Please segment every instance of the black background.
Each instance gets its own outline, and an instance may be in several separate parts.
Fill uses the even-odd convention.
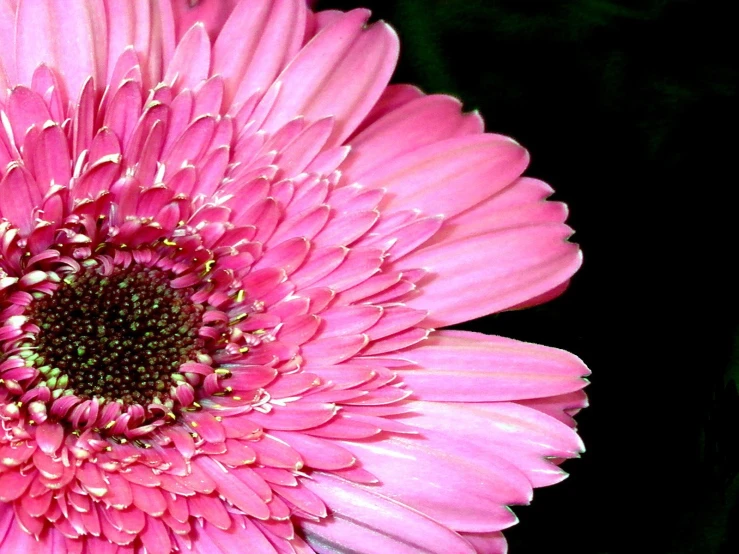
[[[367,7],[398,30],[402,47],[400,65],[393,82],[417,83],[426,92],[445,92],[463,99],[466,109],[480,109],[488,130],[511,135],[530,150],[533,160],[527,174],[547,180],[571,209],[570,220],[586,260],[565,296],[538,308],[479,319],[462,327],[565,348],[582,357],[593,371],[589,393],[591,406],[578,417],[587,453],[564,466],[572,475],[563,484],[537,491],[532,506],[515,508],[522,522],[506,532],[512,554],[548,552],[607,554],[637,552],[723,554],[739,552],[739,516],[735,507],[739,464],[739,403],[731,377],[739,374],[734,338],[737,327],[736,229],[737,183],[729,161],[736,155],[735,70],[736,20],[729,15],[730,1],[494,0],[318,1],[317,9]]]

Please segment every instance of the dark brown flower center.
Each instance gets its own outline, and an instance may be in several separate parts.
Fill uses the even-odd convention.
[[[33,363],[41,372],[48,386],[53,389],[61,388],[82,398],[96,397],[110,401],[120,401],[126,405],[164,401],[170,398],[170,388],[176,384],[172,376],[184,362],[196,359],[205,344],[197,335],[202,322],[203,307],[190,301],[191,289],[172,289],[166,272],[136,265],[126,269],[117,269],[110,275],[103,275],[93,269],[87,269],[65,279],[53,294],[34,301],[29,310],[30,320],[39,327],[34,344],[37,357]]]

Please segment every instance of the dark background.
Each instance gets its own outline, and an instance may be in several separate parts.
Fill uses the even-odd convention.
[[[593,371],[589,393],[592,405],[579,416],[581,434],[588,449],[581,459],[565,463],[572,476],[561,485],[537,491],[533,505],[514,509],[522,521],[506,533],[512,554],[548,552],[581,554],[652,553],[739,553],[739,515],[735,497],[739,486],[739,403],[731,374],[739,378],[739,349],[733,346],[737,329],[736,224],[737,182],[728,162],[737,152],[735,25],[728,1],[488,0],[318,1],[317,9],[367,7],[398,30],[403,52],[394,82],[411,82],[430,92],[445,92],[463,99],[466,109],[480,109],[488,130],[512,135],[530,150],[533,161],[527,174],[547,180],[571,209],[570,221],[586,260],[565,296],[539,308],[487,317],[463,327],[564,348],[581,356]]]

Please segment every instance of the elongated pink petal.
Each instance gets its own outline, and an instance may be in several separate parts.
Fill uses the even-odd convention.
[[[390,27],[381,22],[363,29],[369,14],[361,9],[344,15],[317,35],[295,58],[277,78],[280,88],[278,97],[263,125],[265,131],[273,131],[286,123],[296,111],[303,114],[311,122],[327,116],[335,116],[335,126],[328,145],[338,144],[352,132],[380,95],[387,83],[397,60],[398,52],[397,37]]]
[[[462,115],[460,102],[450,97],[441,95],[433,95],[420,97],[393,110],[353,137],[347,142],[353,147],[342,168],[350,181],[355,181],[357,176],[365,174],[371,169],[424,146],[458,136],[482,133],[482,127],[479,117],[473,114]]]
[[[178,39],[189,29],[198,22],[202,22],[213,39],[221,30],[225,21],[238,3],[238,0],[200,0],[197,2],[172,2],[173,11]]]
[[[430,517],[458,531],[492,531],[506,528],[516,523],[516,518],[505,504],[529,503],[532,488],[524,474],[519,472],[513,465],[500,459],[485,460],[485,466],[480,465],[466,455],[463,444],[457,442],[451,454],[444,441],[433,435],[422,438],[402,438],[394,437],[375,442],[347,442],[341,443],[356,455],[363,467],[381,481],[383,494],[395,500],[422,511]],[[426,487],[414,486],[418,478],[431,485]],[[447,490],[455,490],[455,496],[448,495]]]
[[[439,552],[474,553],[472,547],[459,535],[417,511],[382,495],[365,490],[355,484],[318,472],[305,486],[314,491],[327,502],[332,511],[332,518],[322,523],[305,522],[303,526],[309,544],[320,551],[342,550],[351,551],[413,553],[422,552]]]
[[[169,83],[175,83],[182,88],[192,88],[197,84],[206,79],[209,75],[211,59],[210,42],[203,25],[194,25],[182,38],[178,44],[172,60],[168,66],[163,81]]]
[[[507,229],[478,235],[469,239],[433,245],[410,254],[399,261],[404,267],[418,267],[430,271],[429,276],[419,283],[418,295],[406,302],[409,307],[420,308],[431,307],[427,324],[437,327],[471,319],[506,309],[550,290],[572,276],[581,264],[581,255],[577,246],[567,241],[572,232],[566,225],[548,224]],[[483,291],[475,285],[481,282],[487,283]]]
[[[528,164],[528,154],[523,148],[508,138],[491,135],[471,135],[436,142],[395,158],[382,165],[369,167],[364,171],[353,176],[354,180],[370,188],[383,187],[390,193],[385,199],[385,207],[391,210],[403,206],[413,206],[428,215],[442,214],[447,217],[451,217],[469,208],[491,196],[518,178]]]
[[[470,332],[454,331],[440,331],[420,345],[402,352],[402,357],[419,365],[420,369],[401,370],[400,376],[419,399],[453,402],[503,401],[543,397],[567,393],[583,388],[587,384],[583,377],[590,372],[579,359],[567,352],[534,344]]]
[[[71,4],[61,1],[23,0],[19,3],[16,26],[16,42],[17,79],[19,83],[30,83],[33,73],[38,65],[45,64],[57,68],[63,78],[62,82],[66,85],[65,90],[69,98],[76,98],[86,80],[92,75],[98,86],[102,86],[106,60],[102,58],[106,49],[105,40],[105,19],[101,18],[95,3],[87,2],[78,2]],[[74,36],[75,40],[63,40],[68,36]]]
[[[266,90],[279,72],[298,51],[303,39],[306,13],[304,3],[299,0],[242,0],[238,9],[234,11],[219,34],[213,49],[213,72],[223,75],[225,82],[225,100],[227,104],[240,104],[249,98],[255,91]]]
[[[554,484],[565,478],[566,474],[547,459],[577,457],[583,450],[582,442],[572,429],[558,421],[535,410],[512,403],[487,403],[461,404],[430,402],[413,402],[408,415],[403,421],[432,433],[442,433],[450,437],[450,441],[461,440],[484,453],[485,457],[505,459],[523,471],[533,486],[538,487]],[[457,423],[462,420],[467,423],[462,427]]]

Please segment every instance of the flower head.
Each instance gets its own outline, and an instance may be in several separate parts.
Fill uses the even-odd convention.
[[[385,23],[368,24],[368,11],[311,13],[302,0],[243,0],[222,13],[212,1],[191,9],[184,1],[0,1],[0,29],[10,46],[0,49],[0,547],[3,552],[146,553],[192,552],[504,552],[502,530],[516,522],[508,506],[530,502],[532,489],[564,478],[557,464],[583,450],[570,416],[583,406],[586,369],[575,356],[551,348],[467,332],[435,330],[493,312],[536,304],[560,294],[581,261],[562,204],[547,201],[548,185],[522,176],[529,157],[512,139],[485,133],[478,114],[462,114],[457,100],[388,83],[399,51],[396,36]]]

